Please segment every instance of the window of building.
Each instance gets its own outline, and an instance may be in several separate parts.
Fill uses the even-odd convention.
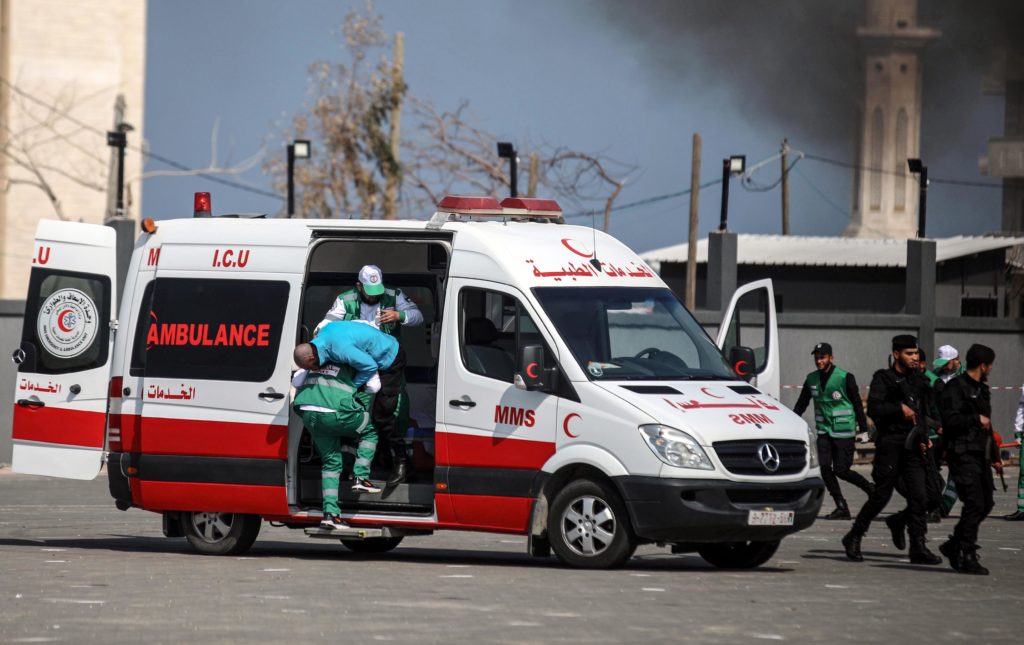
[[[906,209],[907,178],[908,119],[905,109],[900,109],[896,120],[895,137],[895,146],[894,167],[899,173],[893,176],[894,184],[894,208],[900,212]]]
[[[877,211],[881,209],[882,195],[882,168],[883,162],[884,128],[882,109],[877,106],[872,113],[870,162],[869,179],[869,201],[870,209]]]

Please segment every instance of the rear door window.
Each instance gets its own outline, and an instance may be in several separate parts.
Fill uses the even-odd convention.
[[[88,370],[104,365],[107,360],[109,341],[109,320],[111,285],[109,278],[100,275],[35,268],[31,273],[21,345],[26,355],[18,371],[48,374],[58,374]]]

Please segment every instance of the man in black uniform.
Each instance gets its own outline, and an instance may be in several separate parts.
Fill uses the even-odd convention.
[[[987,575],[989,571],[978,562],[978,532],[980,524],[993,508],[993,479],[991,461],[993,434],[992,430],[990,392],[986,381],[995,360],[995,352],[987,346],[975,344],[967,352],[967,372],[948,382],[942,392],[940,403],[949,467],[963,506],[961,517],[948,541],[940,545],[940,550],[948,559],[952,568],[963,573]]]
[[[839,479],[849,482],[870,495],[873,486],[862,475],[852,470],[857,430],[867,434],[868,427],[859,391],[854,375],[834,365],[831,344],[824,342],[815,345],[812,353],[817,370],[808,374],[793,411],[801,416],[813,399],[817,437],[817,448],[822,477],[837,507],[823,519],[829,520],[851,519],[848,506],[839,484]]]
[[[907,527],[910,537],[910,562],[916,564],[940,564],[943,560],[927,549],[925,542],[926,531],[926,464],[928,445],[925,414],[931,407],[932,391],[927,381],[917,370],[918,348],[916,336],[899,334],[892,339],[892,367],[875,372],[869,388],[867,414],[874,421],[877,431],[873,469],[874,491],[858,514],[852,528],[842,539],[847,558],[862,562],[861,541],[872,521],[886,506],[900,477],[906,489],[907,508],[887,520],[896,548],[903,549],[903,524]]]

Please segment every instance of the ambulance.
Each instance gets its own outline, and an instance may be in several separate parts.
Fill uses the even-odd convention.
[[[406,538],[444,529],[526,535],[529,553],[580,567],[603,568],[624,564],[640,544],[655,544],[676,553],[696,553],[718,567],[751,568],[769,561],[783,537],[812,525],[824,497],[812,428],[779,403],[779,346],[772,282],[765,280],[739,288],[713,341],[653,269],[617,239],[590,228],[567,225],[556,201],[524,198],[444,197],[429,221],[287,219],[209,215],[209,195],[200,193],[194,218],[144,222],[126,270],[119,277],[114,228],[47,219],[37,226],[21,344],[12,357],[18,368],[13,414],[13,471],[84,480],[97,478],[104,463],[115,505],[161,513],[166,537],[183,537],[200,554],[239,554],[251,547],[264,521],[336,540],[355,552],[387,552]],[[308,340],[338,294],[353,287],[364,264],[380,265],[387,287],[400,288],[423,311],[424,325],[402,327],[410,419],[404,438],[414,469],[408,481],[377,494],[341,493],[345,531],[321,531],[320,459],[291,403],[292,348]],[[378,482],[388,472],[374,466]]]

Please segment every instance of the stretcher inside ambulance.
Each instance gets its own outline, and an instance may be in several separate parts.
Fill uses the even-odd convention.
[[[264,520],[340,541],[351,550],[380,552],[395,548],[404,538],[440,530],[487,531],[527,535],[529,552],[585,567],[610,567],[626,562],[639,543],[658,543],[678,553],[696,552],[718,566],[754,567],[770,559],[782,538],[811,524],[822,501],[822,484],[808,425],[778,403],[780,361],[771,281],[748,284],[736,292],[714,342],[653,270],[618,240],[592,229],[565,225],[554,201],[447,197],[429,221],[288,220],[207,217],[149,223],[134,246],[118,310],[114,231],[102,226],[44,220],[38,228],[21,345],[13,356],[19,367],[15,397],[13,466],[16,471],[91,480],[106,460],[111,493],[119,509],[138,508],[163,514],[165,535],[186,538],[197,551],[214,554],[240,553],[252,545]],[[338,294],[353,287],[361,265],[379,264],[388,285],[402,289],[424,313],[424,326],[402,328],[401,342],[408,356],[406,447],[415,467],[410,480],[376,494],[342,492],[341,507],[351,529],[325,536],[320,529],[320,460],[291,404],[292,347],[307,340]],[[389,464],[377,461],[372,478],[383,480]]]

